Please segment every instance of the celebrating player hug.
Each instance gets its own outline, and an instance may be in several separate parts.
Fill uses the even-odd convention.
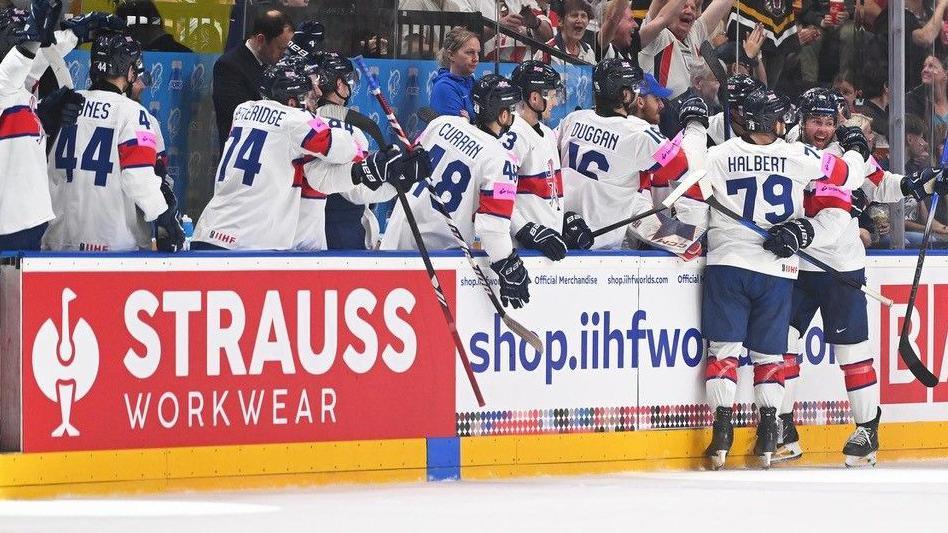
[[[390,374],[448,380],[453,422],[426,427],[428,472],[470,463],[454,435],[500,434],[512,427],[532,433],[642,429],[645,418],[678,417],[669,427],[711,426],[690,440],[692,458],[715,470],[735,468],[738,455],[749,455],[755,467],[778,470],[817,454],[800,405],[812,398],[806,359],[815,329],[833,365],[840,423],[853,421],[832,438],[838,466],[874,466],[901,411],[886,402],[886,383],[933,386],[948,376],[943,285],[921,275],[928,245],[948,248],[944,195],[948,194],[948,138],[936,165],[931,141],[948,130],[947,0],[906,10],[906,16],[933,18],[890,30],[918,48],[933,47],[914,86],[894,94],[853,63],[832,82],[816,64],[850,34],[866,32],[868,6],[845,12],[852,2],[815,2],[731,11],[734,0],[651,0],[647,9],[624,0],[545,2],[522,0],[463,2],[443,19],[398,4],[392,50],[382,33],[349,34],[303,14],[309,3],[227,2],[235,27],[247,26],[217,60],[211,84],[202,53],[168,61],[161,54],[184,54],[175,38],[227,42],[226,28],[161,18],[152,0],[117,1],[124,15],[90,12],[63,0],[32,0],[28,9],[4,7],[0,18],[0,263],[18,266],[19,254],[142,257],[163,266],[250,255],[298,256],[341,271],[359,271],[360,254],[384,261],[420,261],[432,284],[409,292],[422,267],[386,266],[344,290],[326,289],[325,312],[309,314],[309,289],[297,291],[299,307],[285,313],[275,303],[290,289],[268,291],[259,325],[235,303],[229,327],[208,318],[206,344],[190,350],[207,358],[207,376],[220,377],[221,349],[232,367],[252,357],[251,370],[279,360],[288,382],[299,361],[312,378],[340,381],[322,389],[323,424],[286,437],[300,442],[324,431],[362,440],[350,384],[402,390],[366,373],[376,364]],[[16,362],[2,370],[51,372],[57,413],[68,418],[77,387],[72,362],[73,349],[96,361],[119,359],[156,361],[171,348],[143,335],[118,351],[102,349],[68,316],[71,288],[62,291],[62,320],[37,341],[0,329],[0,348],[16,349]],[[604,406],[561,396],[548,410],[517,401],[511,410],[461,412],[465,396],[453,388],[456,352],[481,409],[485,404],[475,373],[508,384],[532,378],[545,394],[598,388],[601,379],[622,383]],[[627,319],[594,306],[597,286],[572,272],[590,261],[628,254],[635,269],[656,265],[675,272],[666,277],[627,271],[608,277],[608,291],[635,290]],[[124,317],[146,329],[176,331],[174,379],[188,377],[188,311],[173,310],[166,290],[160,313],[177,313],[173,325],[151,308],[148,323],[129,302]],[[671,415],[641,400],[645,391],[672,387],[660,370],[684,360],[691,374],[688,413]],[[919,246],[914,281],[880,282],[866,248]],[[162,108],[162,82],[183,101],[213,90],[221,148],[211,121],[198,118],[204,102],[191,102],[191,121]],[[409,331],[411,312],[438,305],[455,346],[433,351],[431,330]],[[677,278],[701,303],[669,300],[668,312],[635,307]],[[933,110],[925,123],[889,114],[888,105],[912,94]],[[538,59],[479,68],[481,42],[509,43],[491,56]],[[388,419],[384,438],[416,436],[397,427],[428,415],[407,409]],[[460,251],[474,275],[438,276],[448,251]],[[0,319],[40,323],[18,299],[0,302]],[[561,305],[578,319],[568,326],[544,324],[540,307]],[[431,56],[444,46],[427,73],[399,62],[400,55]],[[305,344],[318,316],[326,319],[322,354]],[[918,388],[912,402],[943,402],[945,390]],[[219,340],[247,325],[259,328],[253,352],[244,337]],[[188,398],[187,421],[210,418]],[[471,333],[465,320],[479,313],[491,320]],[[370,59],[335,48],[352,39]],[[162,394],[153,428],[168,415]],[[26,419],[25,405],[0,411]],[[943,46],[931,40],[945,22]],[[103,372],[98,381],[105,388],[114,374]],[[201,433],[192,443],[218,444]],[[284,406],[273,394],[273,417]],[[417,32],[405,19],[425,20]],[[319,276],[302,283],[334,284]]]

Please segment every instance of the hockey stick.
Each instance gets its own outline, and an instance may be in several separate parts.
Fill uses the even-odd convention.
[[[662,202],[660,206],[596,230],[592,232],[593,237],[597,237],[619,228],[623,227],[668,209],[693,186],[699,182],[705,175],[705,171],[695,171],[689,173],[687,177],[674,189],[670,193]]]
[[[829,274],[838,281],[856,290],[859,290],[870,297],[889,307],[893,305],[893,301],[868,287],[842,275],[843,274],[802,250],[797,250],[796,254],[801,258]],[[709,206],[758,234],[766,239],[769,235],[768,231],[762,228],[753,222],[739,215],[720,203],[715,197],[711,196],[705,201]]]
[[[355,110],[336,104],[325,104],[319,107],[319,113],[326,118],[338,120],[359,128],[376,142],[379,147],[383,147],[387,144],[378,125],[367,116]]]
[[[723,96],[723,101],[719,102],[723,109],[723,114],[725,129],[725,139],[730,138],[731,134],[730,119],[728,106],[729,96],[727,89],[727,74],[709,41],[704,41],[699,48],[699,53],[706,62],[713,75],[720,85],[721,96]]]
[[[936,386],[940,380],[921,362],[920,358],[908,338],[909,331],[911,327],[911,319],[914,313],[914,307],[919,287],[922,270],[930,238],[934,219],[940,198],[938,192],[933,192],[929,215],[925,228],[916,266],[914,278],[907,305],[899,342],[899,354],[901,358],[916,379],[928,388]],[[948,166],[948,137],[946,137],[941,158],[941,165],[944,170]]]
[[[541,354],[543,353],[543,343],[537,335],[511,317],[503,307],[491,288],[485,275],[474,259],[469,246],[462,236],[430,182],[425,182],[433,206],[444,218],[454,238],[466,257],[498,314],[506,325],[516,334],[528,343]],[[366,67],[362,56],[357,56],[353,61],[360,70],[363,77],[369,81],[370,92],[374,95],[385,113],[392,129],[401,142],[407,147],[411,147],[415,144],[408,140],[407,136],[395,116],[395,112],[383,94],[377,80],[369,72]],[[408,213],[407,202],[403,204],[403,209]],[[417,240],[421,240],[418,233]]]

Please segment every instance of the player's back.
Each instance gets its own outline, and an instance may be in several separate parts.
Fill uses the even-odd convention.
[[[442,116],[431,122],[417,140],[429,153],[432,165],[431,183],[466,241],[472,243],[474,236],[474,216],[478,212],[503,218],[504,231],[509,231],[509,220],[516,191],[517,167],[511,160],[514,156],[502,148],[503,137],[498,139],[469,123],[467,119],[460,117]],[[406,195],[426,244],[431,249],[444,249],[458,247],[441,215],[432,207],[430,195],[421,182]],[[415,249],[416,247],[400,205],[396,205],[382,242],[382,249]]]
[[[309,112],[267,100],[242,103],[235,110],[232,128],[215,175],[216,182],[214,195],[198,222],[194,239],[229,249],[288,249],[292,245],[299,218],[300,189],[293,184],[297,174],[293,163],[305,154],[301,144],[307,142],[307,138],[328,127]]]
[[[656,128],[637,117],[601,116],[591,109],[570,113],[559,126],[559,142],[567,211],[577,211],[594,230],[636,213],[651,208],[651,200],[647,193],[643,194],[640,172],[656,168],[657,162],[654,157],[658,150],[667,140]],[[596,239],[596,248],[618,246],[625,231],[619,228]]]
[[[35,101],[21,83],[28,72],[32,61],[15,49],[7,53],[0,64],[0,235],[10,234],[37,226],[53,218],[46,176],[45,146],[40,123],[31,106]]]
[[[765,229],[804,215],[804,189],[809,182],[822,177],[821,154],[810,146],[800,143],[786,143],[779,139],[768,145],[755,145],[738,138],[733,138],[709,150],[705,166],[714,197],[725,206]],[[778,258],[762,247],[762,237],[713,209],[710,216],[708,264],[724,264],[782,277],[794,278],[797,274],[798,260],[795,256],[785,259]]]
[[[75,126],[65,126],[61,130],[49,158],[50,191],[56,216],[44,238],[44,248],[58,250],[104,251],[109,250],[132,250],[150,246],[152,227],[145,219],[152,220],[166,208],[160,189],[160,179],[154,172],[158,142],[152,118],[142,106],[119,93],[103,90],[78,91],[87,99]]]

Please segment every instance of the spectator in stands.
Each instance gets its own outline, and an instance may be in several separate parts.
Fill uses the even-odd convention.
[[[474,83],[473,74],[479,62],[480,42],[476,34],[462,27],[455,27],[445,37],[439,59],[441,67],[433,81],[429,106],[436,112],[442,115],[473,117],[474,113],[471,91]]]
[[[562,5],[562,11],[558,13],[559,19],[558,31],[555,37],[546,42],[547,46],[553,47],[563,53],[590,64],[596,64],[596,57],[592,47],[583,40],[592,12],[591,6],[584,0],[565,0]],[[564,61],[541,50],[534,55],[534,59],[549,64],[564,64]]]
[[[935,140],[943,139],[948,128],[948,85],[948,57],[939,58],[934,55],[929,55],[925,60],[921,75],[922,84],[908,94],[906,101],[906,111],[921,117],[926,117],[926,121],[930,127]]]
[[[762,46],[765,40],[765,36],[762,25],[758,24],[755,28],[741,43],[740,53],[736,53],[737,45],[734,41],[726,41],[715,49],[716,56],[725,64],[728,75],[743,74],[767,83],[767,78],[763,63],[760,59]]]
[[[452,12],[461,11],[462,7],[454,0],[399,0],[398,5],[398,10],[427,11]]]
[[[662,29],[667,28],[673,21],[677,19],[684,0],[671,0],[664,5],[655,18],[643,22],[641,28],[634,17],[634,12],[629,0],[610,0],[604,11],[604,16],[597,42],[597,57],[600,61],[604,59],[617,57],[629,60],[638,66],[638,55],[644,46],[648,45],[658,36]]]
[[[142,50],[147,51],[172,52],[181,52],[188,53],[193,52],[190,48],[175,41],[173,37],[164,30],[164,22],[153,0],[125,0],[117,5],[115,12],[116,16],[126,21],[127,27],[126,32],[142,44]]]
[[[854,105],[856,97],[856,90],[853,81],[853,77],[849,71],[842,71],[833,79],[833,87],[846,102],[850,113],[854,113]]]
[[[906,157],[905,174],[930,166],[932,161],[930,144],[926,139],[928,132],[927,125],[923,119],[914,115],[907,115],[905,129],[906,139]],[[925,202],[916,202],[910,197],[906,197],[904,210],[905,214],[905,237],[907,246],[916,248],[920,247],[925,227],[929,214],[929,205]],[[936,218],[932,225],[932,241],[935,247],[943,248],[948,240],[948,226]]]
[[[230,133],[233,112],[240,103],[261,99],[259,88],[264,67],[275,64],[284,53],[293,34],[293,27],[286,15],[276,10],[270,10],[259,14],[254,21],[250,38],[245,41],[245,45],[236,47],[224,53],[215,63],[213,78],[213,98],[217,120],[220,150],[222,154],[224,144]]]
[[[700,96],[708,106],[710,115],[714,115],[722,111],[718,96],[720,85],[710,69],[706,64],[701,64],[692,72],[691,85],[685,93],[667,102],[662,113],[660,124],[660,129],[664,135],[673,138],[680,130],[678,115],[682,102],[694,96]]]
[[[906,174],[924,169],[925,168],[931,166],[932,159],[931,146],[927,139],[929,131],[927,125],[923,119],[916,115],[908,114],[905,118],[905,132],[906,154],[905,172]]]
[[[911,89],[921,83],[921,72],[925,58],[932,50],[933,45],[937,54],[945,55],[944,47],[939,39],[944,15],[948,6],[948,0],[935,0],[934,11],[922,0],[905,0],[905,24],[904,28],[905,36],[905,89]],[[879,42],[874,48],[886,50],[889,32],[888,13],[888,6],[886,5],[875,20],[872,30]]]
[[[872,119],[873,131],[882,136],[887,136],[889,124],[888,115],[889,92],[888,81],[888,72],[885,64],[878,62],[869,62],[860,72],[856,80],[856,90],[861,96],[854,101],[854,106],[856,111],[865,115]]]
[[[480,12],[489,22],[485,24],[483,34],[485,40],[484,45],[485,59],[492,60],[497,53],[500,61],[519,63],[529,58],[530,47],[503,33],[496,34],[495,21],[505,28],[527,36],[543,43],[554,36],[553,25],[535,0],[501,0],[498,13],[498,6],[495,0],[455,0],[464,12]]]
[[[835,48],[823,44],[839,40],[839,29],[849,17],[849,13],[845,10],[833,11],[830,6],[836,2],[825,0],[803,0],[802,7],[797,19],[801,29],[815,29],[812,40],[807,36],[808,44],[803,43],[804,37],[800,36],[802,49],[799,53],[800,68],[804,84],[808,86],[815,86],[820,79],[819,74],[821,63],[831,60],[827,57],[821,62],[822,51]],[[836,65],[836,61],[831,61],[831,67]],[[838,3],[841,7],[845,4],[840,0]]]
[[[765,28],[765,37],[762,47],[762,55],[768,86],[772,88],[778,87],[788,58],[794,58],[803,37],[797,38],[798,28],[793,7],[796,2],[771,0],[742,0],[728,18],[727,33],[731,40],[741,41],[759,25]]]
[[[704,61],[697,52],[700,46],[732,7],[734,0],[712,0],[703,13],[699,14],[700,2],[696,0],[686,0],[677,16],[669,27],[662,30],[654,41],[644,46],[639,55],[639,63],[643,70],[654,75],[662,85],[672,91],[672,98],[679,96],[687,90],[690,85],[691,72],[695,64]],[[652,0],[646,21],[656,17],[667,0]]]

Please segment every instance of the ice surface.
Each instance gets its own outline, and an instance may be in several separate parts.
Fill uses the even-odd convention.
[[[735,470],[712,472],[633,473],[575,477],[552,477],[391,485],[315,487],[276,491],[205,492],[129,497],[17,501],[0,501],[0,531],[175,533],[207,532],[372,531],[455,532],[478,531],[630,531],[795,533],[932,532],[948,531],[944,515],[948,506],[948,462],[882,463],[874,469],[814,468],[775,468],[769,471]]]

